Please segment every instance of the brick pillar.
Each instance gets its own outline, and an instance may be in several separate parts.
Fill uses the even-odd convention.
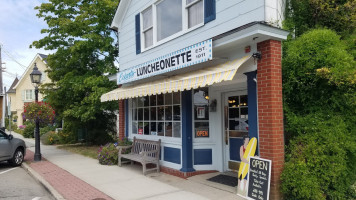
[[[281,41],[268,40],[257,44],[257,49],[262,55],[262,59],[258,61],[257,72],[257,86],[258,90],[257,94],[258,98],[259,145],[261,158],[264,158],[272,160],[272,164],[270,196],[270,200],[282,199],[280,191],[280,177],[284,163],[284,144],[283,113],[282,90],[281,47]]]
[[[119,100],[119,126],[118,135],[120,139],[123,139],[125,136],[125,100]]]

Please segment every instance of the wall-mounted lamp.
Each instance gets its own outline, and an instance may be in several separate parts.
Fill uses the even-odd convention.
[[[262,56],[263,55],[259,52],[256,52],[252,54],[252,57],[256,59],[261,60]]]
[[[217,102],[217,100],[215,99],[213,100],[212,100],[209,106],[210,113],[211,112],[216,112]]]

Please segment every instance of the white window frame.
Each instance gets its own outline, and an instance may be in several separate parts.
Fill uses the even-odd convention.
[[[33,94],[33,90],[29,89],[26,89],[24,93],[25,93],[24,96],[24,101],[30,101],[34,100]],[[30,98],[27,98],[27,94],[29,91],[30,96],[29,94]]]
[[[204,5],[203,8],[203,18],[202,23],[196,25],[190,28],[188,28],[188,8],[192,6],[201,1],[203,1],[203,5],[205,0],[196,0],[187,5],[186,0],[182,0],[182,30],[170,36],[159,41],[157,39],[157,11],[156,6],[160,3],[165,0],[158,0],[153,4],[147,7],[140,12],[140,24],[141,52],[141,53],[146,51],[163,44],[169,41],[181,36],[198,28],[204,25],[204,20],[205,12]],[[148,28],[144,30],[143,29],[143,17],[142,13],[150,7],[152,7],[152,15],[153,36],[153,43],[150,47],[146,48],[145,47],[145,43],[144,32],[150,29]]]

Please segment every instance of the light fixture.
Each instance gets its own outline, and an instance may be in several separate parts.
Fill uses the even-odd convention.
[[[33,70],[30,75],[31,79],[31,82],[35,84],[40,84],[41,80],[42,74],[38,69],[36,64],[35,62]]]

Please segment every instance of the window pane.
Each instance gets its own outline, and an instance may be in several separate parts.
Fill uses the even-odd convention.
[[[238,107],[239,105],[239,97],[237,96],[232,96],[228,98],[229,107]]]
[[[132,120],[137,121],[138,120],[137,115],[137,109],[133,109],[132,112]]]
[[[180,104],[180,92],[174,92],[173,95],[173,104]]]
[[[158,107],[158,119],[156,120],[164,120],[164,107],[162,106],[160,107]]]
[[[173,101],[172,97],[172,93],[169,93],[165,94],[165,105],[172,105],[172,99]]]
[[[239,108],[229,108],[229,119],[239,118],[240,117],[239,112]]]
[[[152,9],[151,7],[142,12],[143,24],[143,30],[144,30],[152,26]]]
[[[144,38],[145,44],[145,48],[147,48],[153,45],[153,28],[150,29],[144,32]]]
[[[138,119],[139,121],[143,121],[143,108],[139,108],[138,111]]]
[[[150,114],[149,109],[150,108],[144,108],[144,119],[145,121],[149,121],[150,120],[149,117],[149,112]]]
[[[164,95],[163,94],[159,94],[158,96],[157,94],[157,105],[164,105]]]
[[[137,127],[138,123],[136,122],[132,122],[132,132],[133,134],[137,134]]]
[[[159,41],[176,33],[182,30],[182,1],[180,0],[165,0],[163,1],[157,5],[157,37],[158,41]]]
[[[164,122],[159,122],[158,125],[158,135],[160,136],[164,136]]]
[[[208,129],[209,127],[209,122],[195,122],[195,129]]]
[[[135,99],[132,99],[132,108],[137,108],[137,98],[133,98]]]
[[[149,106],[149,97],[147,96],[143,97],[142,96],[144,103],[145,108],[147,106]]]
[[[150,129],[149,122],[144,122],[144,133],[145,135],[149,135],[150,134],[150,130],[148,129]]]
[[[156,100],[156,95],[151,95],[150,98],[150,106],[156,106],[157,101]]]
[[[156,107],[151,107],[150,112],[150,120],[157,120]]]
[[[201,1],[193,5],[188,8],[188,28],[194,27],[194,26],[198,24],[203,23],[203,1]]]
[[[144,97],[138,97],[137,99],[138,103],[138,107],[143,107],[144,103]]]
[[[243,95],[245,96],[241,96],[240,99],[240,106],[248,106],[248,99],[247,95]]]
[[[180,122],[173,122],[173,137],[181,137],[181,129]]]
[[[172,137],[172,122],[165,122],[165,136],[168,137]]]
[[[172,106],[166,106],[165,109],[165,120],[172,120]]]
[[[173,105],[173,120],[174,120],[177,121],[175,120],[180,120],[180,106],[179,105],[175,105],[174,107]]]
[[[150,125],[151,123],[150,128],[151,128],[150,131],[151,131],[150,134],[153,135],[157,135],[157,123],[155,122],[151,122]]]
[[[241,118],[248,119],[248,108],[241,108]]]

